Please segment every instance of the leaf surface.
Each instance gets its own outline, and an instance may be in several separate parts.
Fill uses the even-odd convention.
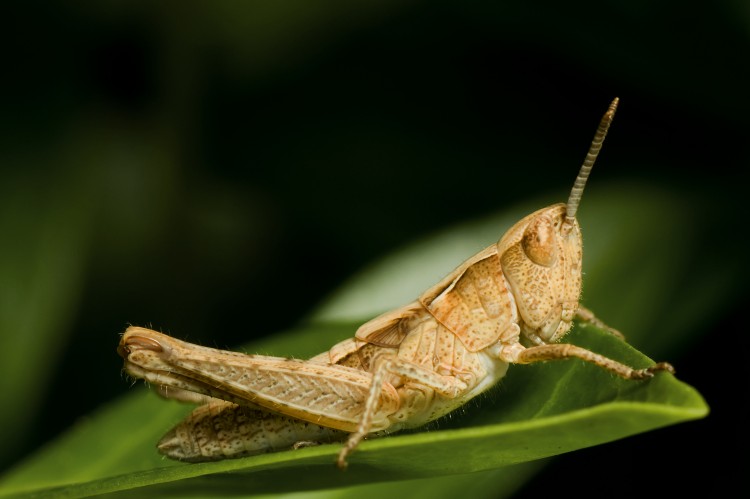
[[[333,464],[340,445],[334,444],[213,463],[183,464],[161,459],[154,450],[154,442],[187,411],[185,406],[164,401],[142,389],[107,407],[6,479],[2,489],[7,493],[33,490],[41,497],[75,497],[114,492],[141,494],[234,496],[250,490],[254,493],[311,490],[368,483],[483,471],[534,460],[599,444],[656,428],[705,416],[708,410],[699,393],[666,373],[646,382],[627,382],[580,361],[560,361],[528,366],[513,366],[500,385],[471,406],[425,430],[366,441],[354,455],[347,472],[340,472]],[[647,366],[652,362],[634,349],[605,332],[589,327],[579,327],[569,336],[569,340],[635,366]],[[345,329],[354,330],[355,324],[340,326],[315,325],[286,333],[285,338],[331,335],[332,339]]]
[[[388,494],[389,487],[438,495],[470,486],[499,497],[510,493],[538,468],[541,459],[707,415],[708,409],[701,396],[689,386],[665,373],[645,382],[624,381],[581,361],[559,361],[527,366],[513,366],[497,387],[426,429],[365,441],[352,457],[349,469],[343,474],[332,465],[340,446],[334,444],[213,463],[189,464],[173,462],[158,455],[154,447],[160,437],[190,411],[190,407],[162,400],[139,385],[131,394],[82,419],[77,426],[5,475],[0,482],[0,496],[80,497],[100,494],[166,496],[225,497],[297,491],[312,491],[336,488],[340,497]],[[684,288],[677,277],[690,255],[675,256],[669,245],[689,243],[684,203],[661,191],[638,188],[638,203],[622,189],[600,189],[603,193],[587,197],[588,215],[582,219],[585,241],[584,303],[638,345],[660,345],[659,351],[684,340],[684,332],[659,319],[672,316],[676,305],[663,297],[699,292],[698,306],[683,312],[696,319],[706,315],[719,298],[710,295],[715,286]],[[308,325],[248,346],[246,352],[302,357],[310,356],[353,334],[360,323],[357,314],[373,315],[408,293],[421,290],[486,245],[526,210],[527,206],[433,236],[389,258],[355,278]],[[625,342],[592,327],[576,326],[566,340],[639,368],[653,362]],[[636,252],[645,230],[652,246],[650,252]],[[721,268],[710,277],[720,283]],[[494,484],[482,490],[481,483]]]

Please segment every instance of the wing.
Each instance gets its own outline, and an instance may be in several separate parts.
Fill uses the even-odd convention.
[[[414,323],[421,320],[425,311],[424,306],[418,301],[378,316],[359,327],[354,337],[358,340],[383,347],[395,348],[400,345],[410,330],[414,328]]]

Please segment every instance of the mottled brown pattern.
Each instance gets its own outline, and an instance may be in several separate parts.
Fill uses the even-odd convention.
[[[638,370],[571,344],[554,344],[569,330],[577,311],[581,285],[582,240],[575,216],[589,172],[617,107],[616,98],[602,121],[566,204],[559,203],[532,213],[513,225],[498,242],[474,255],[412,303],[376,317],[359,328],[353,337],[306,361],[222,351],[188,344],[154,331],[131,326],[123,336],[118,351],[124,358],[127,372],[163,387],[162,392],[168,397],[172,388],[176,398],[186,399],[185,390],[199,394],[196,400],[209,400],[163,438],[158,448],[169,457],[196,461],[242,456],[314,442],[324,442],[341,439],[351,431],[337,461],[340,467],[346,466],[347,457],[368,434],[418,426],[452,411],[502,379],[511,363],[526,363],[577,357],[627,379],[644,379],[661,370],[672,371],[670,364],[662,363]],[[585,319],[600,323],[588,310]]]
[[[214,401],[198,407],[182,422],[162,438],[158,445],[160,451],[189,462],[211,461],[231,457],[243,457],[273,451],[289,449],[297,442],[310,442],[323,443],[345,440],[347,433],[300,420],[265,411],[252,409],[224,401]]]

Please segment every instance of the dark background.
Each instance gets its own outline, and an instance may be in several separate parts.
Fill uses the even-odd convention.
[[[601,115],[614,95],[623,100],[605,149],[608,167],[596,169],[597,182],[643,179],[668,186],[715,212],[713,237],[699,243],[743,253],[747,243],[744,202],[749,158],[750,6],[740,0],[689,7],[680,2],[301,2],[293,4],[83,2],[72,8],[56,3],[3,6],[3,107],[0,123],[2,263],[0,345],[11,360],[1,367],[7,424],[18,425],[0,455],[3,468],[26,456],[96,407],[126,391],[115,352],[118,335],[128,323],[158,327],[203,344],[228,347],[290,327],[310,313],[344,279],[374,259],[436,229],[479,216],[539,193],[567,191]],[[705,395],[714,412],[705,420],[579,452],[557,461],[519,493],[522,498],[561,489],[570,478],[585,478],[592,488],[579,494],[633,495],[648,489],[673,492],[692,474],[701,487],[736,485],[748,459],[735,454],[747,444],[747,409],[743,351],[749,352],[741,321],[745,268],[737,268],[737,291],[711,321],[697,345],[677,360],[682,377]],[[614,491],[606,489],[613,475],[634,477]],[[706,473],[705,465],[721,461],[720,472]],[[715,261],[690,270],[711,273]]]

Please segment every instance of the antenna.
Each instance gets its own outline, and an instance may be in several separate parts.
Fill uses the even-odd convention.
[[[588,152],[576,179],[567,202],[566,215],[566,224],[573,225],[577,211],[587,179],[598,155],[613,119],[619,102],[619,98],[615,97],[600,122]]]

